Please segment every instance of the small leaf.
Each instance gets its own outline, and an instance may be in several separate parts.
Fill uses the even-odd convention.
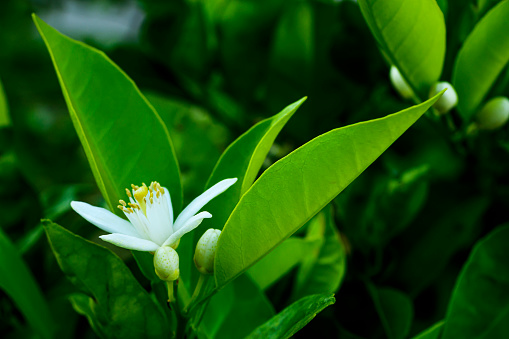
[[[212,297],[203,319],[202,327],[210,338],[231,339],[243,338],[252,330],[272,317],[275,313],[272,306],[262,291],[252,280],[248,275],[242,275],[241,277],[224,289],[220,291]]]
[[[264,290],[280,279],[304,259],[312,250],[317,245],[302,238],[292,237],[282,243],[266,256],[263,258],[247,271],[249,275],[257,284],[260,288]]]
[[[440,94],[426,102],[389,116],[333,130],[314,139],[269,167],[243,196],[230,216],[219,239],[215,262],[215,275],[217,287],[220,288],[250,267],[297,230],[326,205],[358,176],[374,161],[439,98]]]
[[[346,270],[346,253],[335,224],[331,212],[330,207],[326,207],[323,211],[313,218],[310,222],[306,240],[311,241],[319,241],[320,245],[316,247],[316,251],[309,251],[302,264],[298,272],[295,285],[293,298],[294,300],[307,295],[316,294],[328,294],[337,292],[344,277]]]
[[[509,313],[509,265],[509,253],[508,249],[509,239],[509,225],[492,231],[489,235],[479,241],[473,249],[456,282],[447,311],[442,339],[457,338],[502,338],[509,337],[508,317]]]
[[[307,324],[320,312],[328,306],[335,303],[335,298],[331,295],[310,295],[299,300],[289,306],[265,323],[254,330],[247,338],[252,339],[257,338],[284,339],[289,338],[301,329]]]
[[[358,2],[370,29],[390,62],[397,67],[408,83],[421,98],[427,98],[430,87],[438,80],[441,74],[445,55],[445,43],[446,37],[444,17],[435,0],[415,0],[411,1],[401,0],[359,0]]]
[[[389,288],[377,288],[371,285],[368,285],[372,297],[386,334],[389,339],[401,339],[406,338],[410,330],[413,318],[413,306],[411,300],[403,293],[395,289]]]
[[[444,326],[444,321],[440,321],[429,328],[418,334],[417,336],[413,337],[413,339],[439,339],[441,333]]]
[[[53,338],[54,328],[55,324],[50,312],[47,304],[36,281],[14,246],[0,228],[0,287],[6,294],[10,296],[30,325],[42,338]]]
[[[6,126],[10,125],[10,122],[9,113],[7,101],[4,90],[3,89],[2,83],[0,80],[0,128]]]
[[[458,95],[458,108],[464,120],[467,121],[471,119],[485,98],[497,78],[509,61],[509,35],[501,32],[509,32],[509,1],[502,1],[487,13],[477,24],[464,43],[456,58],[455,64],[452,77],[454,86]]]
[[[49,220],[44,220],[44,226],[52,249],[62,270],[75,285],[88,295],[88,306],[84,307],[85,303],[82,297],[73,300],[73,304],[81,310],[80,312],[90,317],[93,311],[94,319],[91,325],[97,327],[104,336],[110,338],[137,338],[142,337],[159,338],[169,333],[168,324],[163,312],[136,280],[120,258],[107,249],[95,244],[75,235]]]

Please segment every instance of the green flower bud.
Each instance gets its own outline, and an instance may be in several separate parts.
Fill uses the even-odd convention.
[[[208,229],[201,237],[197,244],[195,253],[194,260],[196,267],[200,273],[205,274],[213,274],[214,270],[214,259],[216,251],[218,239],[222,231],[215,229]]]
[[[431,87],[429,95],[430,98],[434,96],[446,88],[448,90],[437,100],[433,106],[440,114],[444,114],[448,112],[457,105],[458,99],[457,94],[453,87],[450,83],[446,82],[438,82],[433,86]]]
[[[497,129],[501,127],[508,121],[509,117],[509,99],[505,97],[495,97],[488,101],[481,110],[477,113],[475,118],[479,129],[486,130],[492,130]]]
[[[413,97],[413,92],[411,88],[402,76],[398,69],[395,66],[391,66],[390,73],[390,80],[393,86],[396,90],[401,96],[401,97],[405,99],[409,99]]]
[[[172,247],[168,246],[160,246],[156,251],[154,255],[154,263],[155,271],[158,277],[162,280],[170,282],[179,279],[179,258],[177,253]]]

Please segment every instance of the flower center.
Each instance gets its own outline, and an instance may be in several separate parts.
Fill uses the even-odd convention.
[[[133,184],[131,184],[132,192],[126,188],[126,193],[129,198],[130,202],[128,204],[123,200],[119,200],[120,205],[116,206],[121,210],[126,213],[134,213],[134,210],[140,210],[146,217],[147,211],[147,204],[148,200],[152,205],[154,202],[154,194],[158,200],[164,193],[164,190],[158,182],[153,181],[148,188],[144,182],[141,187]]]

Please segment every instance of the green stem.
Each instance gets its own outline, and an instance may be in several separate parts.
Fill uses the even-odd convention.
[[[188,310],[196,300],[200,294],[201,291],[206,277],[204,274],[200,274],[200,276],[192,296],[189,302],[184,309],[183,313],[186,314]]]
[[[170,304],[174,304],[176,300],[174,294],[173,281],[166,281],[168,293],[168,301]]]

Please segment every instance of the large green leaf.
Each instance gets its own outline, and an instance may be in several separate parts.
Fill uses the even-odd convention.
[[[370,29],[390,62],[397,67],[410,85],[422,99],[428,96],[429,88],[439,79],[441,74],[445,55],[445,27],[444,16],[435,0],[415,0],[411,1],[401,0],[359,0],[358,2]]]
[[[403,293],[395,289],[389,288],[378,288],[372,285],[368,285],[376,309],[380,318],[386,334],[389,339],[401,339],[406,338],[410,330],[413,318],[413,306],[411,300]]]
[[[489,11],[477,25],[468,37],[457,56],[453,73],[453,83],[458,95],[458,108],[462,116],[465,120],[469,120],[475,113],[479,106],[485,98],[497,78],[509,61],[509,20],[509,1],[505,0]]]
[[[298,299],[307,295],[316,294],[326,294],[335,293],[338,289],[344,277],[346,269],[346,253],[332,216],[330,207],[328,205],[322,212],[318,214],[309,222],[308,231],[306,237],[307,241],[319,242],[319,246],[314,246],[314,250],[308,252],[301,265],[297,275],[293,293],[293,298]]]
[[[88,295],[88,307],[84,307],[83,297],[73,298],[73,304],[89,317],[93,316],[94,320],[91,324],[99,330],[99,334],[109,338],[135,338],[144,337],[159,338],[169,334],[168,322],[163,312],[139,284],[120,258],[105,248],[88,241],[68,231],[51,221],[45,220],[44,225],[52,249],[62,270],[75,285]]]
[[[429,328],[423,331],[413,338],[414,339],[439,339],[442,330],[444,325],[444,321],[440,321]]]
[[[290,305],[271,319],[254,330],[247,338],[253,339],[256,338],[284,339],[289,338],[311,321],[315,316],[325,308],[335,302],[333,295],[313,295],[303,298]]]
[[[497,229],[481,240],[476,244],[461,272],[455,286],[449,305],[444,326],[442,339],[457,338],[509,338],[509,324],[508,320],[509,310],[509,255],[508,247],[509,241],[509,225]]]
[[[182,197],[179,170],[169,133],[158,114],[142,94],[131,79],[103,53],[80,42],[71,39],[61,34],[34,15],[33,19],[49,51],[73,122],[88,159],[98,185],[110,208],[117,212],[116,206],[118,200],[125,197],[125,188],[131,185],[156,180],[169,189],[175,213],[180,212]]]
[[[15,247],[0,228],[0,287],[6,294],[10,296],[30,325],[42,338],[52,338],[54,333],[55,325],[46,302],[37,283]]]
[[[6,126],[10,124],[10,120],[9,115],[7,102],[1,80],[0,82],[0,127]]]
[[[431,99],[423,103],[389,116],[333,130],[314,139],[277,162],[264,172],[260,177],[242,197],[227,222],[219,239],[215,262],[215,275],[217,287],[221,288],[256,262],[287,238],[303,225],[346,187],[372,163],[440,97],[441,93]]]

